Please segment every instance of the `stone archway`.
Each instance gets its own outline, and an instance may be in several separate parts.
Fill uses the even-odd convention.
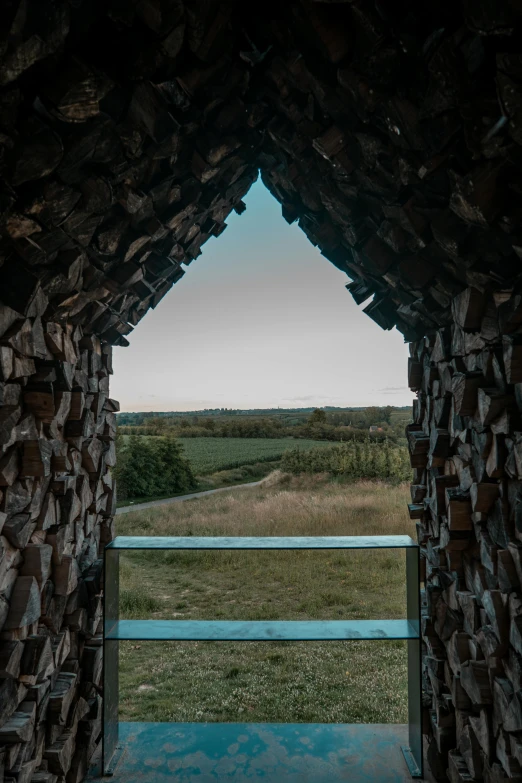
[[[67,781],[81,781],[97,736],[100,714],[100,549],[112,536],[115,403],[109,396],[112,345],[126,345],[126,336],[182,275],[209,236],[218,236],[258,173],[282,206],[284,218],[299,225],[327,258],[349,276],[348,289],[359,304],[373,297],[364,311],[386,330],[396,326],[411,344],[410,386],[419,393],[408,435],[415,474],[411,508],[426,555],[425,686],[429,762],[439,779],[450,769],[452,780],[497,780],[518,775],[522,754],[521,671],[522,409],[521,280],[521,13],[516,1],[445,3],[427,7],[356,0],[239,4],[214,0],[105,0],[9,0],[0,11],[0,138],[2,157],[0,217],[0,358],[1,514],[0,606],[2,664],[0,722],[4,724],[22,702],[23,743],[7,753],[6,769],[21,768],[27,779],[56,742],[67,746]]]

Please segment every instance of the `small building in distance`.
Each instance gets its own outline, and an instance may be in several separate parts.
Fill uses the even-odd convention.
[[[375,433],[382,432],[385,430],[383,428],[376,425],[371,425],[369,428],[369,432],[371,433]]]

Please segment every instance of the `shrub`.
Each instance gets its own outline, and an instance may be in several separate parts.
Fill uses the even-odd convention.
[[[411,480],[411,470],[407,448],[391,445],[388,440],[378,444],[367,439],[361,442],[355,440],[324,448],[314,448],[303,450],[297,447],[284,453],[281,464],[281,470],[294,474],[307,473],[327,473],[354,478],[375,478],[389,480]]]
[[[181,446],[175,439],[170,437],[151,439],[131,435],[126,442],[119,437],[117,441],[117,457],[116,476],[118,483],[118,493],[121,498],[140,498],[161,495],[174,494],[195,488],[197,483],[188,460],[183,455]]]

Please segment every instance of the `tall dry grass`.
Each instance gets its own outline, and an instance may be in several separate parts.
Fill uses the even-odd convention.
[[[407,484],[395,485],[377,481],[359,481],[355,483],[330,482],[323,474],[303,477],[291,477],[278,473],[268,477],[260,487],[240,492],[221,493],[173,505],[133,512],[117,517],[117,535],[134,535],[181,536],[188,535],[267,536],[290,535],[386,535],[414,533],[415,525],[408,518],[404,502],[408,494]]]
[[[406,713],[406,672],[404,644],[372,642],[327,643],[157,644],[122,645],[122,717],[133,720],[303,720],[361,722],[403,721]],[[352,619],[404,617],[405,610],[404,552],[395,550],[350,551],[138,552],[121,556],[122,616],[164,619]],[[170,506],[138,511],[116,517],[118,535],[196,536],[383,535],[414,533],[414,525],[407,516],[408,487],[368,481],[345,485],[322,476],[289,477],[276,474],[259,488],[215,495]]]

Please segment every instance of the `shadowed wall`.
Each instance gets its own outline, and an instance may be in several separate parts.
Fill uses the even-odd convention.
[[[412,510],[426,555],[425,656],[425,727],[430,762],[437,777],[454,781],[520,779],[522,758],[520,506],[522,469],[520,443],[522,202],[520,188],[521,97],[520,12],[516,2],[416,5],[365,1],[238,4],[212,1],[10,0],[0,9],[0,143],[2,147],[0,191],[0,392],[1,580],[0,737],[7,780],[80,781],[100,731],[100,559],[103,545],[111,536],[114,411],[108,388],[111,345],[121,345],[150,307],[155,307],[212,235],[217,237],[259,173],[281,205],[284,219],[297,222],[311,241],[351,280],[348,287],[357,303],[374,297],[363,310],[385,330],[396,326],[411,343],[410,385],[419,393],[409,438],[415,475]]]

